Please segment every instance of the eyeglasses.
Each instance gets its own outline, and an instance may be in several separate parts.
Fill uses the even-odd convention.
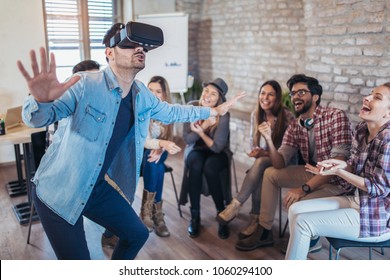
[[[295,97],[293,96],[298,95],[298,97],[303,97],[306,93],[310,93],[310,91],[309,90],[301,89],[296,91],[291,91],[289,94],[290,97]]]

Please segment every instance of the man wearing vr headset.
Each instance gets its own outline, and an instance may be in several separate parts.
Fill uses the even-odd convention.
[[[106,228],[119,237],[119,241],[113,252],[112,259],[134,259],[148,237],[148,231],[128,202],[132,203],[139,177],[144,145],[151,117],[164,123],[181,122],[190,122],[218,115],[224,115],[233,104],[245,94],[240,94],[218,107],[212,109],[201,107],[173,105],[160,101],[149,91],[145,85],[135,79],[136,74],[145,67],[145,52],[162,45],[164,37],[160,28],[140,23],[130,22],[126,24],[114,24],[107,33],[104,39],[108,68],[95,72],[79,72],[62,84],[57,80],[55,57],[51,53],[49,65],[44,47],[40,49],[40,68],[34,50],[30,52],[33,77],[26,71],[22,63],[18,61],[18,67],[27,82],[31,94],[25,101],[22,114],[24,122],[31,127],[43,127],[59,121],[59,126],[54,136],[53,141],[46,152],[32,181],[32,198],[46,233],[58,259],[90,259],[83,224],[83,215]],[[125,197],[125,199],[103,179],[106,174],[118,185]]]

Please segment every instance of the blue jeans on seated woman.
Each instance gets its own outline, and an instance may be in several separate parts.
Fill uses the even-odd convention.
[[[91,258],[87,245],[83,222],[83,216],[106,228],[119,237],[119,241],[112,254],[112,259],[134,259],[146,241],[149,235],[148,231],[133,209],[120,194],[105,181],[103,180],[96,184],[82,214],[74,225],[70,224],[63,219],[46,206],[36,195],[36,188],[33,184],[32,191],[32,197],[39,216],[45,231],[58,259],[70,259],[79,260]]]
[[[144,189],[150,192],[156,192],[155,199],[156,203],[162,201],[162,195],[164,179],[165,167],[164,163],[168,155],[167,151],[164,151],[160,158],[158,162],[148,162],[147,160],[149,155],[151,151],[150,149],[145,149],[143,158],[142,167],[142,174],[144,182]]]

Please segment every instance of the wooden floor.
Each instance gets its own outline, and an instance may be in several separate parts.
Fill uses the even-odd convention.
[[[274,225],[275,246],[263,248],[248,252],[237,251],[234,246],[237,240],[238,233],[248,220],[250,205],[250,201],[244,204],[238,217],[230,224],[231,236],[225,240],[219,239],[217,233],[217,223],[215,219],[216,212],[211,197],[201,196],[201,208],[202,227],[200,237],[193,239],[188,237],[187,228],[190,218],[189,205],[182,206],[184,218],[180,218],[177,209],[171,178],[166,173],[164,187],[164,209],[166,221],[171,233],[170,237],[162,238],[152,233],[137,257],[140,260],[158,259],[163,260],[258,260],[279,260],[284,259],[284,255],[280,252],[280,248],[288,241],[288,232],[283,239],[278,239],[278,220],[276,219]],[[26,244],[27,233],[28,227],[19,224],[13,211],[13,206],[27,200],[26,196],[10,197],[5,187],[6,182],[16,179],[16,170],[15,165],[4,165],[0,166],[0,219],[1,223],[0,234],[0,260],[24,260],[33,259],[37,260],[56,259],[40,223],[36,221],[32,226],[31,244]],[[101,247],[100,239],[104,229],[85,218],[86,235],[92,259],[109,259],[113,250]],[[167,163],[173,167],[175,181],[179,192],[180,188],[183,166],[182,153],[168,158]],[[341,259],[368,259],[368,249],[351,248],[353,249],[343,249]],[[315,254],[309,254],[308,258],[326,260],[328,256],[328,242],[322,239],[323,249]],[[238,181],[239,188],[248,166],[236,162],[236,170]],[[137,197],[134,203],[134,207],[138,213],[140,206],[140,198],[143,186],[142,178],[137,191]],[[385,248],[385,255],[374,252],[373,259],[390,259],[390,250]],[[233,184],[233,193],[235,193],[235,188]],[[282,217],[286,218],[286,212]]]

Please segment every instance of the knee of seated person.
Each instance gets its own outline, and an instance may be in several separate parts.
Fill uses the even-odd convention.
[[[200,164],[200,162],[196,156],[191,156],[191,154],[187,157],[186,161],[186,165],[190,168],[192,169],[196,168],[200,169],[202,168],[202,164]]]
[[[295,219],[295,224],[291,225],[294,227],[295,226],[299,228],[305,232],[309,233],[311,232],[309,222],[308,224],[307,216],[305,214],[307,213],[297,213]]]
[[[265,170],[268,167],[272,166],[271,165],[270,159],[267,157],[260,157],[255,160],[254,165],[255,166],[260,167],[258,168],[263,167]]]
[[[266,179],[267,178],[272,180],[273,179],[278,177],[278,172],[279,170],[271,166],[271,167],[266,168],[266,170],[264,172],[264,179]]]
[[[301,203],[302,202],[298,201],[294,203],[289,207],[288,211],[288,215],[289,217],[293,217],[299,215],[301,213],[302,213],[300,205]]]

